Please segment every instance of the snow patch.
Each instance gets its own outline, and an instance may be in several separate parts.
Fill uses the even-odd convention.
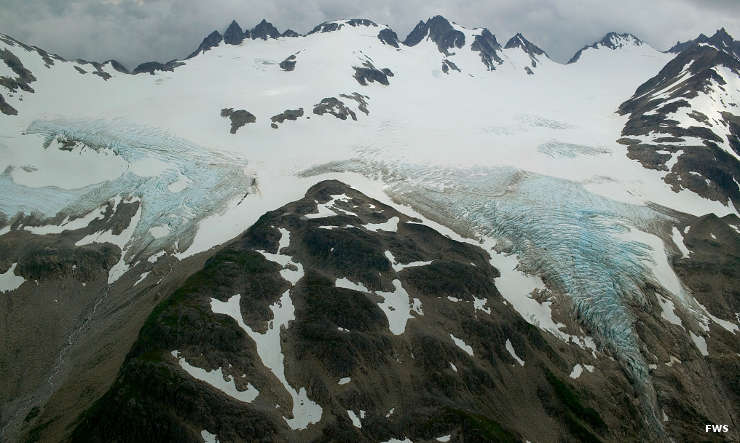
[[[509,339],[507,339],[505,345],[506,348],[509,353],[517,362],[520,366],[524,366],[525,362],[517,355],[514,349],[512,344]]]
[[[317,423],[321,420],[322,408],[308,398],[306,391],[303,386],[297,391],[289,384],[285,376],[285,366],[280,337],[281,328],[288,328],[289,322],[295,319],[294,308],[288,291],[284,292],[280,299],[269,307],[274,315],[265,333],[257,333],[244,323],[240,308],[240,294],[233,295],[226,303],[211,297],[211,309],[214,313],[227,315],[235,320],[238,324],[256,344],[258,354],[263,363],[279,380],[291,396],[293,402],[292,419],[283,418],[291,429],[305,429],[311,424]]]
[[[23,284],[26,280],[21,276],[15,275],[15,270],[17,266],[17,263],[13,263],[5,273],[0,274],[0,292],[9,292],[15,290]]]
[[[464,342],[463,340],[456,337],[452,334],[450,332],[450,336],[455,345],[465,352],[469,355],[472,356],[474,355],[473,348]]]
[[[236,386],[234,379],[230,376],[223,373],[221,367],[210,371],[190,365],[185,358],[180,358],[179,351],[175,350],[170,353],[177,359],[180,366],[191,376],[196,379],[204,382],[218,390],[241,402],[250,403],[259,395],[259,391],[255,387],[248,383],[248,388],[244,391],[239,391]]]

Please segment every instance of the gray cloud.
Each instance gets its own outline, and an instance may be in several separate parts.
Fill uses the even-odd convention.
[[[406,0],[283,0],[269,2],[250,0],[3,0],[3,12],[0,16],[0,31],[71,59],[105,60],[114,57],[131,68],[142,61],[180,58],[192,51],[207,33],[215,29],[222,31],[233,18],[244,27],[251,27],[265,17],[281,30],[288,28],[304,33],[322,21],[343,18],[362,17],[389,25],[403,38],[418,21],[439,14],[466,27],[486,26],[503,42],[516,32],[521,32],[559,61],[567,60],[577,49],[599,39],[608,31],[631,32],[658,49],[665,50],[677,41],[693,38],[700,33],[710,34],[722,26],[736,38],[740,37],[740,3],[736,0],[636,0],[606,1],[576,0]]]

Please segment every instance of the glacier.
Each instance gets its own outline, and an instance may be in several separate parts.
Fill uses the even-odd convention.
[[[658,232],[659,225],[671,218],[648,206],[639,206],[615,201],[589,192],[580,183],[523,171],[509,167],[446,168],[381,161],[370,156],[326,164],[303,171],[301,175],[310,176],[331,172],[355,172],[388,183],[387,191],[395,200],[413,207],[421,212],[441,217],[451,224],[497,240],[517,255],[523,271],[542,276],[553,290],[566,296],[572,301],[573,313],[622,363],[637,384],[647,384],[648,367],[640,350],[633,325],[635,321],[628,304],[647,308],[648,302],[642,289],[648,283],[656,287],[663,287],[651,270],[655,263],[649,245],[626,238],[624,234],[635,228],[645,232]]]
[[[74,218],[87,214],[115,198],[141,201],[141,215],[130,242],[126,246],[127,261],[134,256],[143,259],[162,250],[185,251],[192,241],[200,220],[223,210],[235,201],[257,190],[256,174],[248,172],[246,159],[208,149],[154,128],[130,123],[120,119],[104,120],[58,119],[32,121],[25,134],[42,136],[44,148],[56,141],[72,142],[83,145],[83,149],[109,150],[127,162],[129,167],[117,178],[80,188],[69,190],[51,186],[33,187],[14,182],[9,168],[0,175],[0,194],[10,197],[0,200],[0,212],[9,218],[19,213],[34,213],[43,217],[53,217],[60,213]],[[157,167],[140,168],[136,165],[153,165]]]

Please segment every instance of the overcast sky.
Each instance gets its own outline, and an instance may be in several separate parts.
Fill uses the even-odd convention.
[[[599,39],[608,31],[631,32],[658,49],[665,50],[678,40],[693,38],[701,32],[710,35],[723,25],[736,39],[740,39],[740,0],[445,0],[291,0],[269,1],[241,0],[0,0],[0,31],[70,59],[79,58],[99,61],[114,58],[131,68],[143,61],[182,58],[194,50],[206,34],[215,29],[223,31],[233,18],[249,29],[265,17],[282,31],[288,27],[303,34],[322,21],[343,18],[369,18],[379,23],[390,25],[402,40],[418,21],[439,14],[466,27],[486,26],[503,43],[518,31],[560,61],[565,61],[579,48]]]

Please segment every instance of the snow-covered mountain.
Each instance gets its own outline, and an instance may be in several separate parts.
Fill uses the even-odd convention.
[[[639,87],[631,98],[620,105],[620,113],[631,116],[622,132],[621,142],[628,146],[630,157],[639,160],[645,167],[669,172],[662,179],[677,191],[688,189],[709,199],[740,208],[740,190],[738,186],[740,175],[740,61],[736,50],[737,44],[723,29],[710,38],[699,37],[693,43],[687,42],[682,51],[657,74]]]
[[[737,423],[740,394],[737,390],[740,254],[737,42],[723,31],[662,53],[631,34],[610,33],[560,65],[521,34],[500,41],[486,28],[471,29],[437,16],[419,22],[406,37],[364,18],[322,22],[305,35],[279,30],[265,19],[246,31],[235,20],[223,31],[212,31],[187,59],[142,64],[129,71],[118,62],[70,61],[0,34],[0,301],[3,323],[0,436],[46,440],[236,440],[485,441],[635,440],[680,441],[705,439],[703,423]]]

